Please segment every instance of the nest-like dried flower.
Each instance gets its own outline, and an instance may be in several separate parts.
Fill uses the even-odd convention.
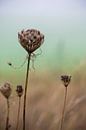
[[[26,30],[22,30],[19,34],[18,32],[18,38],[20,43],[23,47],[28,53],[31,53],[41,46],[41,45],[44,41],[44,36],[41,32],[40,34],[40,31],[33,29],[27,29],[29,30],[24,31]]]
[[[23,94],[23,90],[22,85],[17,85],[17,87],[16,91],[18,96],[21,97]]]
[[[65,87],[67,87],[69,84],[71,80],[71,76],[66,75],[62,75],[61,78],[62,81]]]
[[[8,99],[10,96],[12,91],[10,83],[7,82],[3,84],[0,88],[0,90],[4,97]]]

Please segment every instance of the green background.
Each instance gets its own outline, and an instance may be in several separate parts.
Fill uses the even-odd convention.
[[[41,47],[42,51],[42,54],[36,58],[35,62],[36,73],[39,72],[56,72],[61,71],[65,73],[71,73],[75,71],[81,64],[85,64],[86,56],[86,2],[83,0],[69,0],[71,1],[65,0],[50,0],[52,1],[46,0],[20,0],[6,0],[8,1],[2,0],[4,1],[0,1],[0,76],[1,81],[4,80],[11,80],[11,78],[13,78],[13,82],[18,80],[22,78],[22,82],[25,79],[23,79],[25,72],[26,66],[19,70],[14,70],[8,66],[7,62],[11,61],[15,66],[20,66],[21,64],[24,60],[27,54],[26,52],[21,46],[18,41],[17,34],[23,29],[33,28],[38,29],[45,35],[45,39],[44,43]],[[40,53],[40,52],[39,48],[35,53]]]

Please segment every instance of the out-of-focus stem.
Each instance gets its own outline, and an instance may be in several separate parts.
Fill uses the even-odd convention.
[[[9,130],[9,99],[7,97],[7,115],[6,122],[6,126],[5,130]]]
[[[18,110],[17,121],[16,130],[18,130],[19,122],[20,109],[21,103],[21,97],[19,97],[19,103]]]
[[[66,104],[67,94],[67,87],[65,87],[65,95],[63,108],[62,114],[61,123],[60,130],[64,130],[63,129],[64,117]]]

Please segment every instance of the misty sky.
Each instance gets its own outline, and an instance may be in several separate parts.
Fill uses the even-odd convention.
[[[56,67],[63,67],[62,65],[63,63],[66,69],[72,68],[73,69],[82,62],[85,61],[86,57],[86,4],[85,0],[1,0],[0,3],[0,29],[1,39],[0,46],[1,44],[0,51],[1,55],[0,56],[2,69],[3,67],[3,61],[5,64],[6,60],[13,60],[14,64],[17,60],[18,64],[20,61],[22,62],[26,54],[26,53],[19,44],[17,39],[17,35],[18,31],[20,31],[25,28],[36,28],[40,30],[45,36],[45,41],[43,47],[42,45],[42,50],[43,54],[38,59],[37,65],[39,62],[41,67],[47,67],[48,65],[53,68]],[[6,67],[4,63],[5,68],[7,68],[7,65]]]

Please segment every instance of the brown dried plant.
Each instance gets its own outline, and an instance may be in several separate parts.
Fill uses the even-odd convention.
[[[9,130],[10,126],[9,123],[9,119],[10,107],[9,98],[11,94],[12,91],[10,83],[7,82],[5,83],[1,86],[0,90],[3,96],[6,98],[7,102],[7,112],[6,125],[5,130]]]
[[[63,109],[62,114],[61,123],[60,130],[63,130],[64,117],[66,104],[67,94],[67,89],[69,84],[71,80],[71,76],[66,75],[62,75],[61,78],[61,82],[62,80],[64,87],[65,85],[65,95]]]
[[[20,111],[21,103],[21,97],[23,94],[23,90],[22,85],[17,85],[17,87],[16,92],[19,99],[18,109],[17,122],[16,126],[16,130],[18,130],[19,122]]]
[[[23,130],[25,130],[25,124],[26,120],[25,122],[26,114],[26,100],[27,92],[28,80],[29,70],[31,55],[32,53],[41,46],[44,41],[44,35],[42,33],[41,34],[39,30],[31,29],[27,29],[29,30],[24,31],[26,30],[22,30],[19,34],[18,32],[18,36],[19,42],[23,48],[27,51],[28,55],[28,59],[27,68],[26,77],[25,86],[24,95],[24,99],[23,114]]]

